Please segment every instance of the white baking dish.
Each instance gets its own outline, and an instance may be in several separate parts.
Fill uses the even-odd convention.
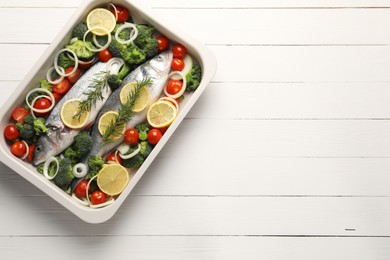
[[[126,198],[170,137],[182,121],[188,112],[204,90],[216,72],[216,60],[214,56],[207,48],[196,41],[175,26],[166,22],[151,10],[138,1],[128,0],[123,1],[112,1],[127,7],[130,11],[132,16],[137,20],[143,20],[153,26],[160,32],[172,40],[183,44],[191,55],[197,60],[202,69],[202,80],[200,86],[193,94],[186,97],[182,105],[178,116],[148,157],[132,178],[126,188],[113,204],[103,208],[95,209],[84,206],[75,201],[67,194],[36,171],[32,165],[15,157],[10,153],[9,144],[7,144],[4,138],[0,138],[0,160],[40,189],[59,203],[83,220],[92,223],[100,223],[106,221],[113,216],[116,211]],[[0,109],[0,132],[3,133],[5,128],[9,121],[12,110],[16,105],[22,104],[28,91],[38,84],[40,80],[45,78],[46,71],[52,66],[55,53],[70,41],[70,32],[77,23],[85,18],[89,11],[100,6],[105,6],[111,1],[105,0],[85,0],[72,17],[60,32],[42,56],[32,68],[20,85],[16,88],[11,96]]]

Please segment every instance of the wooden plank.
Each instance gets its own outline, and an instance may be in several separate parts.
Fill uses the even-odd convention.
[[[68,255],[60,253],[64,245],[72,245],[72,254],[79,256],[87,255],[95,259],[109,259],[115,255],[116,260],[127,259],[130,255],[133,259],[144,260],[162,259],[181,260],[217,259],[234,260],[238,259],[255,260],[261,259],[276,260],[310,260],[314,259],[319,260],[339,259],[348,260],[388,260],[389,238],[328,238],[320,237],[316,238],[300,237],[206,237],[168,237],[164,236],[154,237],[145,237],[141,236],[131,237],[100,236],[96,237],[24,237],[0,238],[0,258],[5,259],[24,259],[33,257],[35,259],[50,259],[56,253],[56,259],[61,260],[69,259]],[[23,244],[23,250],[20,249]]]
[[[271,9],[236,9],[232,10],[218,9],[205,10],[201,9],[162,9],[155,12],[175,24],[180,20],[180,27],[191,33],[193,37],[206,44],[273,45],[344,45],[390,44],[390,9]],[[0,8],[0,43],[50,43],[72,15],[74,9],[44,8],[31,10],[31,8],[20,8],[12,17],[6,14],[14,12],[13,8]],[[25,19],[29,20],[29,29],[26,31]],[[239,19],[232,22],[232,17],[242,17]],[[200,21],[197,17],[206,17]],[[47,20],[52,21],[47,24]]]

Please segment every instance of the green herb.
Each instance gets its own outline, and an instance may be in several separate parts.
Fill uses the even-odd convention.
[[[94,106],[95,106],[97,101],[99,100],[103,100],[104,99],[103,94],[103,90],[107,88],[108,88],[107,80],[109,75],[109,71],[105,71],[95,74],[95,78],[97,78],[93,80],[94,85],[91,86],[89,91],[83,93],[87,95],[87,99],[81,101],[78,108],[78,112],[76,113],[74,117],[80,119],[81,115],[85,112],[87,112],[91,111],[92,104]]]
[[[121,106],[118,113],[115,117],[109,124],[106,130],[103,135],[103,143],[107,143],[111,141],[110,137],[113,135],[118,136],[122,135],[122,132],[118,131],[118,129],[123,129],[122,126],[126,124],[130,120],[134,113],[132,109],[143,87],[152,84],[152,81],[149,77],[141,81],[138,81],[136,87],[130,92],[126,103]]]

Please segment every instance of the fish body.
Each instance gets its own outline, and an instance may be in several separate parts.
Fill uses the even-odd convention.
[[[79,98],[83,100],[87,98],[86,92],[90,90],[94,90],[94,80],[98,80],[105,75],[102,73],[106,71],[106,63],[98,62],[89,69],[75,84],[56,105],[51,112],[46,121],[45,124],[48,129],[48,132],[40,137],[37,142],[34,154],[33,164],[37,165],[45,161],[52,156],[55,156],[63,151],[73,143],[74,137],[81,131],[68,128],[62,122],[60,114],[63,104],[70,99]],[[86,125],[89,126],[94,122],[100,110],[112,92],[110,88],[107,85],[102,92],[103,100],[97,100],[96,104],[92,106],[89,116],[88,121]]]

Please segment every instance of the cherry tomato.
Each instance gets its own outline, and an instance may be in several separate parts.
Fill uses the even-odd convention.
[[[71,88],[71,84],[68,79],[64,78],[62,81],[57,84],[53,84],[52,87],[53,92],[57,93],[62,95],[67,93],[70,89]]]
[[[118,16],[117,23],[123,23],[127,21],[128,21],[130,15],[128,10],[122,6],[118,5],[115,5],[116,8],[117,18]],[[115,9],[112,9],[111,11],[114,15],[115,17]]]
[[[19,132],[16,126],[14,125],[10,125],[6,126],[6,127],[4,131],[4,137],[8,140],[12,141],[18,138],[19,136]]]
[[[106,202],[107,198],[106,194],[101,191],[98,190],[93,192],[90,199],[92,204],[97,205],[95,204],[100,204]]]
[[[17,122],[22,124],[24,123],[24,119],[30,112],[30,111],[22,107],[17,107],[13,110],[12,115],[13,120]]]
[[[119,162],[117,163],[122,164],[122,158],[117,154],[115,157],[115,153],[113,153],[109,154],[106,158],[106,161],[107,163],[112,162],[116,162],[114,163]]]
[[[165,51],[169,46],[169,41],[167,37],[163,36],[160,36],[156,38],[158,42],[158,51],[161,52]]]
[[[183,60],[178,58],[173,58],[171,65],[172,69],[176,71],[180,71],[183,70],[183,69],[185,65]]]
[[[148,142],[153,145],[157,144],[160,140],[162,138],[162,134],[160,130],[158,129],[153,129],[149,131],[148,136]]]
[[[187,54],[187,52],[186,48],[182,45],[180,44],[175,45],[172,49],[173,55],[174,58],[178,58],[183,59]]]
[[[62,98],[64,96],[57,93],[53,92],[55,93],[52,93],[55,100],[56,105]]]
[[[158,129],[161,133],[163,135],[164,135],[168,128],[169,127],[164,127],[160,128],[155,128]]]
[[[112,57],[113,59],[113,56],[109,50],[107,49],[103,50],[99,52],[99,57],[100,61],[105,62],[109,61]]]
[[[131,146],[138,144],[139,138],[139,133],[136,129],[132,128],[130,128],[126,130],[124,134],[124,139],[125,143],[126,143]]]
[[[34,103],[33,107],[36,109],[46,109],[50,107],[52,103],[51,102],[49,99],[44,98],[40,98]],[[44,113],[34,112],[35,115],[40,117],[44,117],[50,114],[50,111]]]
[[[81,76],[81,72],[79,68],[77,68],[74,73],[73,73],[70,75],[66,77],[69,81],[70,83],[74,84]],[[74,67],[70,67],[64,72],[67,74],[73,71],[74,69]]]
[[[86,70],[87,70],[91,67],[92,63],[93,62],[87,64],[83,64],[79,63],[78,68],[80,68],[80,69],[85,71]],[[93,59],[80,59],[80,60],[85,62],[89,62]]]
[[[11,149],[11,153],[15,156],[20,158],[24,156],[27,150],[26,144],[25,143],[21,141],[18,141],[13,144],[12,143]]]
[[[88,185],[88,181],[87,180],[83,180],[78,183],[73,192],[79,198],[86,198],[86,190]],[[90,184],[88,191],[89,194],[91,191],[91,186]]]
[[[167,85],[167,92],[172,95],[174,95],[178,93],[182,90],[183,83],[179,80],[170,80]]]
[[[29,147],[29,151],[27,156],[27,160],[31,163],[33,160],[33,158],[35,147],[34,143],[33,145],[32,143]]]

